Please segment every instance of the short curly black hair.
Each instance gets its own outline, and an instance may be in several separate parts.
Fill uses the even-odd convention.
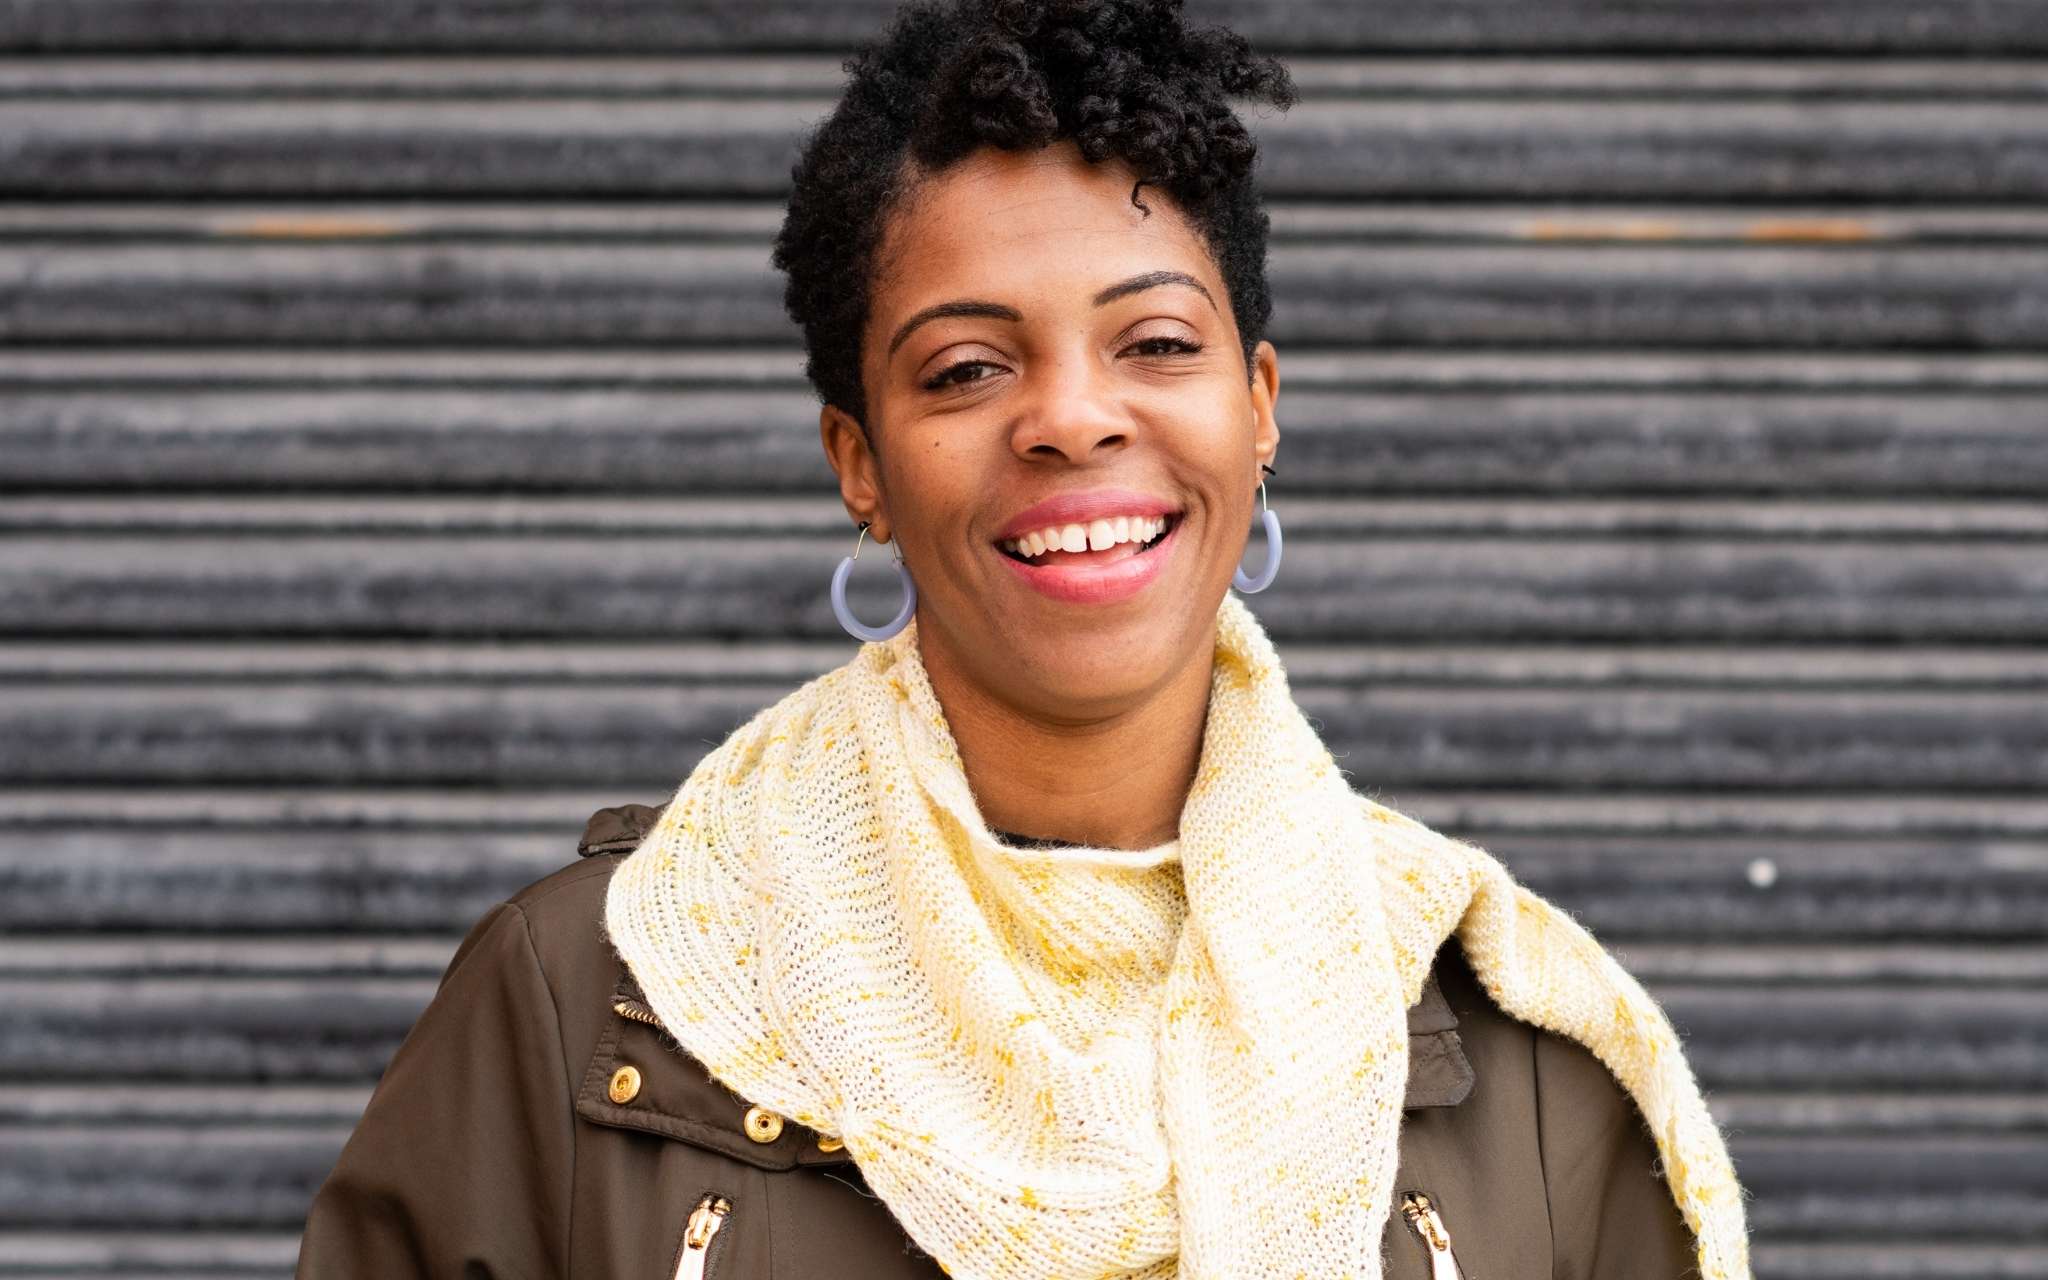
[[[1297,96],[1286,66],[1225,27],[1194,27],[1182,20],[1182,0],[915,0],[899,9],[887,31],[845,61],[848,80],[837,108],[809,136],[793,169],[793,189],[771,259],[787,276],[784,304],[805,335],[808,377],[821,398],[868,426],[860,363],[873,264],[886,219],[919,174],[936,173],[983,145],[1025,151],[1072,138],[1090,163],[1119,157],[1139,179],[1130,198],[1145,209],[1140,189],[1148,183],[1166,192],[1202,235],[1226,284],[1248,367],[1272,311],[1264,269],[1269,221],[1251,175],[1257,146],[1226,100],[1234,97],[1289,108]]]

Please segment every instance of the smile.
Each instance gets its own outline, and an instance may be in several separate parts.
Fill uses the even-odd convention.
[[[1122,516],[1114,518],[1052,526],[997,544],[1005,553],[1022,562],[1043,565],[1073,562],[1107,563],[1141,553],[1157,543],[1169,529],[1173,516],[1138,517]],[[1095,555],[1120,547],[1131,548],[1121,554],[1106,557]]]
[[[1027,585],[1047,596],[1067,603],[1106,604],[1128,599],[1146,587],[1164,567],[1182,521],[1179,512],[1150,516],[1122,516],[1051,525],[995,544],[1005,563]]]

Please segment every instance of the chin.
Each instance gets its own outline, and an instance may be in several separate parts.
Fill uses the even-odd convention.
[[[1016,632],[1019,643],[1007,647],[1013,656],[1001,676],[1032,709],[1066,718],[1084,718],[1123,709],[1148,696],[1184,668],[1188,640],[1185,615],[1170,624],[1154,614],[1132,620],[1123,626],[1107,625],[1029,639]],[[1030,656],[1018,663],[1014,656],[1019,650]]]

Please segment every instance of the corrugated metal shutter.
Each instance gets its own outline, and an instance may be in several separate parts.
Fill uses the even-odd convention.
[[[0,7],[0,1175],[0,1275],[284,1275],[305,1204],[463,929],[497,899],[566,861],[592,808],[664,798],[709,740],[798,680],[845,657],[823,591],[846,537],[766,251],[797,133],[830,101],[844,45],[879,24],[876,2],[18,0]],[[1256,604],[1360,786],[1492,849],[1617,948],[1679,1021],[1752,1191],[1760,1275],[1803,1278],[2048,1276],[2048,27],[2048,6],[2015,0],[1432,3],[1256,0],[1220,16],[1293,60],[1308,100],[1261,127],[1274,215],[1287,571]]]

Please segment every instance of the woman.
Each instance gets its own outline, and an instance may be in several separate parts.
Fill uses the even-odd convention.
[[[843,102],[806,144],[776,255],[822,401],[821,435],[861,545],[891,547],[904,607],[881,627],[857,620],[833,579],[838,616],[868,642],[851,660],[762,711],[703,760],[665,807],[623,806],[594,816],[578,863],[527,888],[476,924],[390,1067],[310,1215],[299,1275],[1030,1277],[1735,1277],[1749,1274],[1741,1192],[1671,1026],[1654,1003],[1570,917],[1518,885],[1493,858],[1354,792],[1290,696],[1278,655],[1231,587],[1262,589],[1283,559],[1277,514],[1265,501],[1280,431],[1252,143],[1225,99],[1291,104],[1287,72],[1228,32],[1186,27],[1172,1],[955,3],[911,9],[853,61]],[[1238,567],[1255,513],[1268,532],[1260,574]]]

